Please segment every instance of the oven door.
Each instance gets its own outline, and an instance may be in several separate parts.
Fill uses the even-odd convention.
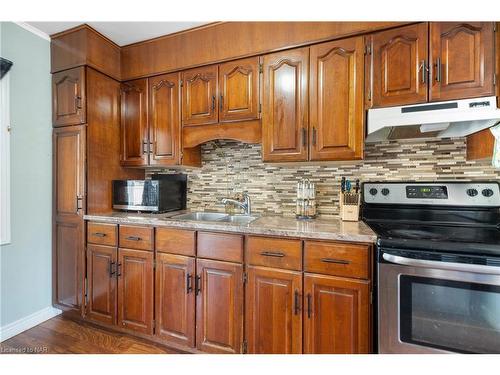
[[[378,290],[379,298],[378,318],[379,322],[379,352],[387,353],[500,353],[500,267],[407,258],[382,251],[378,266],[379,284]]]

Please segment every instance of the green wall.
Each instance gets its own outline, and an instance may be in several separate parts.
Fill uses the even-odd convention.
[[[10,112],[12,130],[10,146],[11,156],[11,244],[0,246],[0,327],[51,306],[51,207],[52,197],[51,180],[52,176],[51,109],[50,42],[10,22],[0,22],[0,56],[8,59],[14,63],[10,71]]]

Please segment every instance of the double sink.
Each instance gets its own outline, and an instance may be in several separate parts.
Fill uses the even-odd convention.
[[[248,224],[257,219],[259,217],[250,215],[242,214],[231,215],[223,213],[209,212],[192,212],[188,213],[182,214],[172,216],[172,219],[190,221],[220,222],[234,223],[241,224]]]

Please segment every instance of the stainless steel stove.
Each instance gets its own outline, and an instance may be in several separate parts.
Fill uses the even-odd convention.
[[[383,182],[363,184],[363,220],[378,234],[377,249],[378,297],[378,345],[380,353],[500,353],[500,186],[498,182]]]

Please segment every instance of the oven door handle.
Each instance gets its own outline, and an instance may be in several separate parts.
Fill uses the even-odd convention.
[[[500,275],[500,267],[473,264],[469,264],[452,262],[445,262],[424,260],[408,258],[386,253],[383,253],[383,259],[388,262],[400,265],[411,266],[426,268],[433,268],[463,272],[487,274]]]

